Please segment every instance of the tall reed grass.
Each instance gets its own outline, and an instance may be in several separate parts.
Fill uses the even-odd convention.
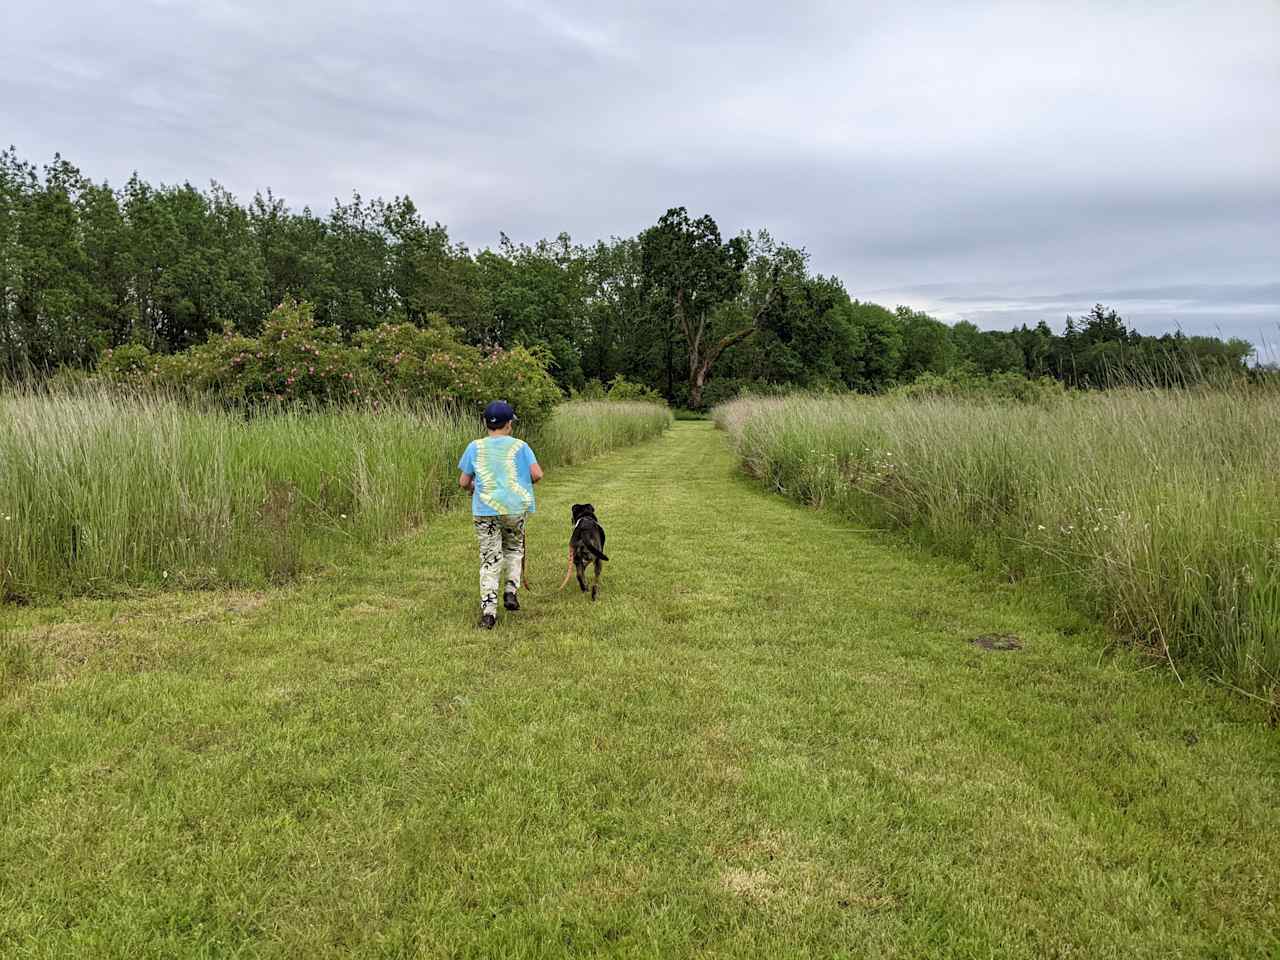
[[[374,544],[414,527],[458,497],[455,465],[466,443],[483,432],[480,421],[434,406],[288,411],[250,417],[160,397],[133,397],[102,391],[0,396],[0,602],[55,595],[113,592],[121,587],[161,584],[201,586],[287,579],[336,543]],[[671,422],[667,408],[645,403],[564,404],[531,440],[542,462],[550,466],[573,462],[660,434]]]
[[[1051,581],[1071,599],[1166,656],[1176,668],[1189,661],[1248,691],[1273,689],[1280,670],[1280,392],[1242,387],[1234,390],[1178,391],[1127,390],[1075,395],[1041,406],[884,397],[815,400],[811,398],[743,399],[717,409],[717,422],[732,435],[746,469],[771,487],[804,503],[826,506],[875,527],[898,530],[937,549],[1014,576]]]
[[[540,428],[530,440],[540,461],[557,465],[572,465],[598,456],[611,450],[636,444],[660,434],[671,425],[673,417],[669,408],[662,404],[638,401],[574,401],[560,405],[551,420]]]

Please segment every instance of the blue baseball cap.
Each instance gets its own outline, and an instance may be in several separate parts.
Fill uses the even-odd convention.
[[[497,429],[509,421],[516,420],[517,418],[511,405],[505,401],[493,401],[486,406],[483,415],[487,426],[491,429]]]

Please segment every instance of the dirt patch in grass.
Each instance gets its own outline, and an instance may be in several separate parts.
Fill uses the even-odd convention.
[[[987,651],[1010,651],[1023,649],[1022,639],[1013,634],[984,634],[970,640],[969,643]]]
[[[139,673],[154,669],[171,652],[166,648],[172,641],[172,636],[158,632],[141,633],[121,629],[117,620],[98,622],[72,621],[33,626],[15,633],[13,637],[31,651],[33,658],[41,665],[37,673],[40,678],[51,678],[60,683],[70,682],[88,664],[93,663],[96,669],[125,673]]]
[[[777,880],[765,870],[750,870],[734,867],[723,870],[720,875],[721,882],[726,890],[755,904],[764,904],[778,895]]]
[[[837,864],[801,837],[789,831],[767,828],[721,851],[718,858],[732,863],[721,870],[717,878],[725,891],[754,905],[784,912],[796,912],[813,909],[850,909],[877,910],[893,908],[899,901],[880,878],[848,863]]]
[[[740,784],[744,778],[744,772],[741,765],[742,748],[731,739],[727,723],[721,721],[704,728],[702,735],[697,742],[701,749],[704,775],[709,782],[729,786]]]
[[[30,628],[18,634],[18,638],[27,644],[34,653],[46,657],[52,663],[54,676],[60,680],[66,680],[97,654],[114,648],[119,643],[119,635],[88,623],[69,622],[42,625]]]
[[[237,591],[239,592],[213,594],[197,606],[178,618],[180,622],[189,624],[207,622],[226,616],[237,617],[252,614],[267,604],[270,595],[259,591]]]
[[[605,868],[593,872],[576,887],[583,898],[592,903],[624,903],[636,896],[642,891],[650,872],[648,867],[641,864],[624,862],[619,864],[609,864]]]
[[[363,618],[368,617],[387,616],[401,611],[408,605],[408,601],[399,597],[382,594],[374,594],[346,608],[344,612],[350,615]]]
[[[797,912],[816,908],[838,910],[858,909],[872,911],[893,909],[900,901],[880,883],[872,882],[860,889],[832,874],[824,865],[810,861],[782,862],[774,869],[731,867],[722,870],[719,877],[721,885],[727,892],[756,906],[790,912]]]

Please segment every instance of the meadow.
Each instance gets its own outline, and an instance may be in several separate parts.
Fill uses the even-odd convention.
[[[1273,389],[1243,387],[1172,391],[1131,389],[1075,394],[1030,404],[901,397],[747,398],[717,408],[716,423],[727,430],[747,471],[773,490],[807,504],[825,507],[865,528],[896,532],[997,575],[1050,588],[1182,673],[1190,665],[1278,708],[1280,668],[1280,394]]]
[[[1195,675],[1180,685],[1126,648],[1100,658],[1096,627],[1067,620],[1035,593],[768,493],[743,476],[724,435],[705,422],[678,422],[656,439],[546,474],[530,524],[530,590],[492,632],[476,629],[476,540],[462,505],[387,543],[268,589],[157,590],[4,608],[0,628],[0,957],[15,958],[691,957],[1062,958],[1275,957],[1280,946],[1280,816],[1276,738],[1252,704]],[[610,560],[596,604],[573,588],[558,591],[573,501],[594,501],[608,530]],[[975,638],[1016,635],[1020,649],[985,649]]]
[[[0,603],[79,594],[105,594],[127,588],[166,586],[197,588],[287,581],[316,560],[346,547],[376,545],[417,526],[459,497],[454,464],[467,442],[482,433],[480,421],[443,407],[411,404],[311,409],[295,408],[253,416],[167,397],[91,390],[0,395]],[[564,404],[528,438],[546,466],[570,464],[661,433],[672,421],[665,406],[638,402],[581,402]]]

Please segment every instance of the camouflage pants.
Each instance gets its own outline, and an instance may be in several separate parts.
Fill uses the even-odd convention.
[[[481,614],[496,614],[499,585],[505,574],[504,593],[515,593],[520,585],[525,544],[524,531],[526,514],[478,517],[473,518],[479,544],[480,570]]]

